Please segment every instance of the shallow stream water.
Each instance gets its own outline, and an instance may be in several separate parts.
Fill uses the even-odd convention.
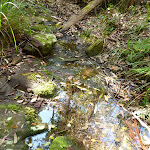
[[[48,99],[49,103],[47,107],[41,109],[39,115],[43,123],[47,123],[51,131],[30,137],[26,139],[26,144],[31,143],[33,144],[30,150],[33,150],[39,147],[47,150],[50,146],[44,146],[45,143],[49,141],[52,142],[51,137],[56,137],[62,135],[66,135],[74,141],[78,141],[78,145],[80,149],[99,150],[132,150],[136,149],[141,146],[137,139],[136,141],[129,136],[129,130],[126,124],[126,120],[130,125],[131,121],[129,115],[118,103],[115,99],[107,98],[107,88],[104,83],[102,71],[100,66],[84,55],[84,50],[81,54],[81,49],[77,47],[72,43],[64,42],[63,46],[58,44],[56,47],[55,52],[51,58],[49,58],[49,65],[45,68],[52,74],[54,82],[58,85],[58,91],[56,96],[52,99]],[[68,58],[75,58],[73,57],[80,58],[76,61],[68,62]],[[141,127],[141,134],[147,134],[146,129]],[[56,131],[52,130],[57,127]]]
[[[66,136],[82,150],[132,150],[140,148],[140,143],[136,135],[134,139],[130,137],[130,131],[127,125],[127,123],[131,125],[131,128],[134,124],[130,116],[118,103],[119,101],[108,96],[108,92],[104,77],[103,70],[100,65],[85,55],[84,49],[71,42],[67,38],[67,40],[57,42],[53,55],[49,56],[47,66],[44,66],[44,71],[48,73],[56,85],[57,89],[56,95],[52,98],[45,99],[47,105],[42,107],[39,112],[39,117],[41,118],[41,122],[47,124],[49,130],[45,132],[26,138],[25,144],[29,146],[28,150],[49,150],[53,139],[59,136]],[[20,119],[25,114],[16,113],[16,114],[9,112],[1,112],[0,108],[0,117],[5,120],[0,125],[7,123],[11,126],[13,125],[13,122],[17,123],[16,131],[19,126],[21,129],[25,121]],[[1,150],[18,150],[24,143],[23,139],[19,144],[15,145],[11,139],[7,139],[5,144]],[[150,135],[147,130],[143,127],[139,127],[141,137],[145,135],[150,139]],[[0,128],[0,133],[3,133],[3,128]],[[14,117],[16,119],[11,119]]]

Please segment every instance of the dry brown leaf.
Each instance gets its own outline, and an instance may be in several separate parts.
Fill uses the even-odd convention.
[[[17,125],[13,125],[12,127],[13,129],[17,129],[19,127]]]
[[[118,70],[120,68],[118,66],[114,66],[110,69],[113,70]]]

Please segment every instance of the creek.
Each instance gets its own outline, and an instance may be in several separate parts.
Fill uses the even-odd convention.
[[[48,56],[48,62],[46,66],[44,66],[45,71],[50,75],[53,81],[57,87],[57,92],[54,97],[45,99],[46,103],[46,106],[42,106],[38,114],[41,119],[41,122],[47,124],[49,130],[33,136],[25,138],[25,144],[29,146],[28,150],[53,150],[51,146],[53,139],[59,136],[67,136],[71,141],[77,145],[78,149],[85,150],[85,149],[94,150],[136,150],[138,146],[140,149],[140,143],[136,135],[137,140],[130,137],[130,131],[126,123],[133,125],[133,121],[131,119],[131,115],[126,112],[119,104],[119,100],[113,99],[109,94],[105,83],[103,69],[100,65],[85,55],[83,47],[79,46],[74,43],[67,37],[68,39],[61,40],[56,43],[54,53],[50,56]],[[18,145],[12,147],[8,139],[6,149],[19,149],[24,143],[23,139]],[[147,131],[142,125],[139,129],[141,137],[143,136],[150,137]],[[2,112],[0,117],[8,118],[7,121],[11,120],[8,114],[6,112],[4,117]],[[16,116],[16,120],[13,120],[15,122],[21,121]],[[2,128],[0,131],[4,131]]]
[[[126,124],[126,121],[130,123],[132,122],[129,114],[121,107],[119,105],[117,100],[113,99],[107,95],[107,88],[103,78],[104,78],[101,67],[91,59],[84,55],[84,50],[77,46],[73,43],[67,40],[63,42],[63,46],[61,43],[56,45],[54,55],[49,59],[49,63],[46,68],[52,75],[54,81],[58,87],[57,96],[48,100],[48,105],[40,110],[39,115],[41,118],[42,122],[47,124],[50,131],[26,138],[26,144],[32,143],[33,145],[28,149],[33,150],[37,148],[44,148],[42,149],[47,150],[51,147],[43,145],[47,142],[52,141],[51,137],[55,137],[67,135],[80,149],[99,150],[114,150],[118,149],[129,150],[138,149],[136,148],[141,146],[139,140],[132,139],[129,135],[129,130]],[[145,128],[139,127],[140,133],[142,135],[148,134]]]

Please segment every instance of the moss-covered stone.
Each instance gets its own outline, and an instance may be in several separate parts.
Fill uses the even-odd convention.
[[[53,83],[49,78],[49,77],[43,75],[36,72],[34,73],[26,73],[21,75],[26,76],[27,80],[31,86],[30,87],[31,90],[37,95],[43,96],[46,97],[52,97],[55,93],[56,86]]]
[[[55,91],[55,87],[53,83],[50,81],[49,82],[41,83],[38,84],[38,86],[36,86],[33,90],[35,94],[42,96],[49,97],[53,96]]]
[[[37,115],[34,108],[28,107],[26,107],[24,108],[26,121],[29,121],[31,123],[37,121]]]
[[[28,137],[36,135],[42,133],[49,130],[48,129],[48,128],[46,124],[41,124],[43,123],[33,126],[31,125],[26,125],[24,130],[20,130],[20,129],[17,130],[17,134],[20,140],[22,140]]]
[[[58,136],[60,137],[56,137],[52,143],[50,147],[50,150],[66,150],[70,149],[75,150],[80,150],[77,146],[70,141],[66,136]]]
[[[57,41],[56,36],[53,34],[43,34],[39,33],[41,34],[37,34],[32,37],[37,40],[42,44],[37,48],[39,48],[42,54],[45,55],[51,53],[53,47],[55,42]]]
[[[103,49],[103,41],[100,39],[99,39],[96,41],[87,48],[86,53],[90,56],[95,56],[101,53],[102,53]]]

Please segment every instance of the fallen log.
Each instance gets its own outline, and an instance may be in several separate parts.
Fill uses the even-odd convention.
[[[60,31],[62,31],[60,32],[68,30],[71,26],[75,24],[79,21],[83,19],[86,14],[87,14],[92,10],[98,5],[104,1],[105,0],[94,0],[90,2],[78,13],[80,14],[76,15],[72,15],[68,21],[62,25],[61,29],[62,28]]]

